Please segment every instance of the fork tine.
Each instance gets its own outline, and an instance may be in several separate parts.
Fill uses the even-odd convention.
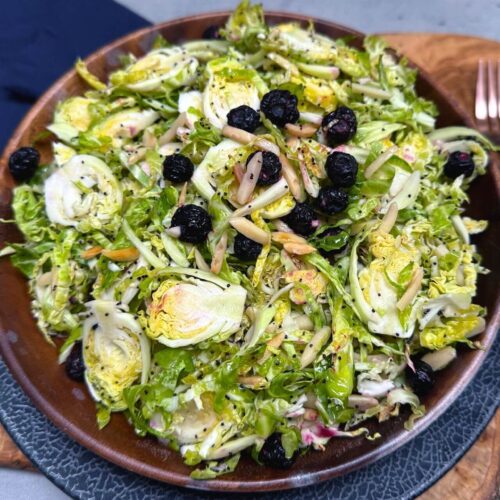
[[[495,79],[494,64],[492,60],[488,60],[487,69],[488,67],[488,79],[487,77],[488,85],[488,114],[491,119],[496,119],[498,111],[498,106],[496,88]]]
[[[481,120],[486,120],[487,116],[486,91],[484,60],[479,60],[478,65],[478,71],[476,85],[475,110],[476,119]]]
[[[500,119],[500,60],[497,60],[497,107],[498,118]]]

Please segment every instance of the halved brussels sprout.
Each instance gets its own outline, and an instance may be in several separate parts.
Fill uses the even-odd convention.
[[[79,133],[87,130],[91,122],[91,114],[89,108],[90,105],[96,102],[97,100],[83,97],[77,96],[68,99],[60,104],[55,111],[53,123],[47,128],[61,140],[68,142],[77,137]]]
[[[187,42],[182,45],[183,49],[196,58],[201,61],[208,61],[217,57],[219,57],[227,53],[230,48],[230,46],[228,42],[224,40],[192,40],[194,41]]]
[[[311,29],[305,30],[295,23],[288,23],[284,24],[280,24],[272,28],[269,34],[269,45],[275,50],[285,55],[295,57],[306,62],[330,62],[335,61],[337,50],[335,42],[329,38],[316,33]]]
[[[214,196],[216,183],[214,178],[210,175],[220,169],[225,167],[233,154],[242,145],[237,142],[230,139],[223,139],[220,143],[210,148],[202,161],[195,170],[194,174],[191,179],[196,189],[204,199],[210,200]]]
[[[146,383],[149,371],[150,359],[150,349],[149,342],[138,323],[131,314],[119,310],[114,301],[96,300],[86,304],[92,315],[85,320],[83,327],[83,354],[85,366],[85,380],[94,399],[108,407],[113,411],[123,410],[127,406],[123,398],[123,391],[139,379],[142,384]]]
[[[97,138],[108,137],[113,140],[113,146],[120,146],[123,139],[129,139],[133,138],[146,128],[155,122],[159,118],[159,114],[155,111],[151,110],[142,110],[139,108],[131,108],[126,110],[115,113],[109,116],[99,123],[94,126],[89,133],[96,136]]]
[[[82,232],[88,232],[94,229],[113,232],[120,223],[120,212],[122,204],[122,192],[119,183],[109,168],[102,160],[90,155],[75,155],[65,165],[54,172],[45,182],[44,190],[45,194],[45,205],[48,218],[54,223],[66,226],[73,226]]]
[[[375,230],[370,239],[370,250],[373,256],[372,261],[358,272],[358,250],[359,240],[354,244],[351,252],[349,276],[350,280],[351,293],[355,301],[354,306],[357,313],[361,320],[367,324],[369,330],[374,333],[405,338],[411,336],[414,330],[416,318],[416,307],[410,308],[410,314],[404,316],[398,308],[398,301],[408,285],[414,271],[418,266],[420,258],[419,252],[408,238],[403,236],[397,239],[390,234]]]
[[[215,128],[222,129],[227,123],[227,115],[231,109],[242,105],[246,105],[256,110],[259,109],[261,96],[267,91],[267,86],[255,70],[247,68],[237,61],[229,57],[211,60],[207,65],[207,71],[209,78],[203,94],[203,110],[206,117]]]
[[[171,47],[167,48],[161,48],[150,52],[124,70],[114,73],[111,77],[111,83],[116,86],[124,86],[132,90],[139,92],[149,92],[157,90],[163,83],[172,88],[188,85],[192,82],[196,75],[196,71],[199,64],[197,59],[179,47]]]
[[[148,336],[169,347],[178,347],[195,344],[217,335],[222,339],[227,338],[238,330],[242,319],[247,292],[243,287],[231,284],[209,273],[189,269],[175,268],[176,273],[194,276],[183,280],[175,279],[168,279],[162,282],[158,289],[153,293],[152,301],[148,308],[148,312],[146,332]]]
[[[287,215],[292,211],[296,204],[294,199],[291,193],[287,192],[286,194],[274,202],[264,207],[260,212],[261,216],[265,219],[275,219],[283,217]]]
[[[188,402],[185,407],[179,410],[174,413],[170,429],[177,441],[181,444],[190,444],[198,442],[204,439],[217,423],[220,419],[215,412],[208,397],[202,397],[203,404],[203,408],[198,408],[193,400]]]

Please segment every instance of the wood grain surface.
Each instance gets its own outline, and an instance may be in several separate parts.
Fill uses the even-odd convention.
[[[478,58],[500,60],[500,43],[479,38],[441,34],[422,34],[387,34],[383,36],[390,45],[422,67],[442,86],[447,89],[471,114],[473,109],[475,77]],[[449,499],[472,500],[490,500],[500,496],[500,409],[472,448],[467,453],[445,476],[419,498],[419,500],[436,500]],[[31,463],[16,446],[0,425],[0,466],[6,466],[29,470],[36,470]]]

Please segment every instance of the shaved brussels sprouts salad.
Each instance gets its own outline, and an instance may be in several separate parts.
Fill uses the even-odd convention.
[[[323,450],[329,441],[363,435],[376,440],[362,424],[371,417],[383,422],[407,408],[407,428],[426,411],[420,398],[432,389],[436,372],[455,358],[457,344],[478,347],[473,337],[485,329],[484,309],[473,303],[478,273],[485,273],[470,236],[485,230],[488,223],[463,216],[467,188],[477,175],[484,175],[492,145],[483,135],[461,126],[435,129],[436,105],[415,93],[416,71],[390,53],[381,39],[368,35],[361,50],[297,24],[266,25],[261,6],[242,1],[224,26],[208,28],[203,39],[175,45],[159,36],[147,55],[126,55],[105,84],[79,60],[75,68],[91,90],[60,102],[48,129],[53,135],[53,161],[42,165],[36,148],[23,146],[10,157],[9,169],[19,184],[13,196],[14,219],[26,240],[1,250],[28,277],[34,315],[48,342],[57,344],[67,376],[85,382],[96,403],[98,426],[106,427],[112,412],[122,412],[140,436],[152,435],[180,453],[196,479],[209,479],[234,470],[244,449],[262,465],[285,468],[308,449]]]

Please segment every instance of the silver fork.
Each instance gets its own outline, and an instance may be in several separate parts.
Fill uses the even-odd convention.
[[[495,62],[491,60],[485,61],[481,59],[478,63],[478,69],[476,85],[475,110],[476,123],[479,131],[488,136],[496,143],[500,143],[500,126],[499,122],[500,116],[500,61]]]

